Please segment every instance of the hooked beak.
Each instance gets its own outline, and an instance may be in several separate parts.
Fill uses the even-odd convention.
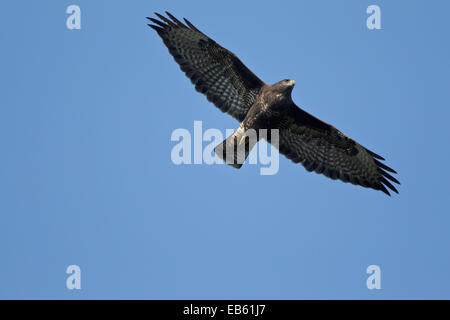
[[[296,82],[294,81],[296,80],[290,80],[288,83],[288,85],[294,87]]]

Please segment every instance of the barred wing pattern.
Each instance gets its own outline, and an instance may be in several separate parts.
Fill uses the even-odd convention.
[[[322,174],[332,179],[337,179],[357,185],[382,191],[388,195],[390,194],[386,187],[398,194],[397,190],[390,181],[400,184],[398,180],[391,176],[388,172],[396,173],[394,170],[380,162],[384,158],[367,149],[343,134],[336,128],[312,116],[295,105],[291,105],[287,113],[281,116],[279,124],[280,132],[279,151],[294,162],[302,164],[307,170]]]
[[[182,70],[195,86],[196,90],[206,95],[207,99],[212,102],[221,110],[242,122],[264,83],[243,64],[236,55],[221,46],[200,31],[186,19],[184,24],[166,11],[169,19],[155,12],[161,20],[148,18],[153,24],[149,24],[159,35]]]

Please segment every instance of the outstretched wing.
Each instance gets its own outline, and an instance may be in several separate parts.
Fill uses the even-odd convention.
[[[196,90],[206,95],[207,99],[215,104],[218,108],[239,120],[243,121],[256,96],[263,85],[262,81],[243,64],[236,55],[221,46],[200,31],[185,18],[186,25],[175,18],[170,13],[166,12],[170,19],[155,13],[162,21],[152,18],[148,18],[154,24],[149,24],[159,35],[180,67],[195,86]]]
[[[343,181],[382,191],[390,196],[390,194],[386,187],[397,193],[399,193],[390,181],[400,184],[398,180],[391,176],[388,172],[397,173],[393,170],[379,161],[385,159],[362,146],[342,133],[334,127],[314,117],[293,104],[287,110],[278,116],[279,138],[279,151],[294,162],[300,163],[308,170],[323,174],[332,179],[339,179]]]

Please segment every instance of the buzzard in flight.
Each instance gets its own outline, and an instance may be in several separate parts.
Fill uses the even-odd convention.
[[[159,35],[181,69],[195,86],[196,90],[202,93],[221,110],[236,118],[242,124],[233,134],[215,148],[215,153],[233,167],[240,168],[254,145],[246,134],[251,128],[257,132],[261,129],[278,129],[279,137],[278,147],[280,152],[296,163],[300,163],[308,170],[323,174],[332,179],[337,179],[381,191],[389,195],[388,188],[397,193],[398,192],[391,182],[399,184],[398,180],[388,173],[397,173],[380,161],[385,159],[367,149],[342,133],[334,127],[320,120],[301,109],[292,100],[290,96],[296,81],[285,79],[271,85],[265,83],[243,64],[237,56],[221,46],[198,29],[186,19],[182,22],[166,11],[168,18],[155,12],[159,19],[147,18],[154,24],[149,24]],[[244,151],[236,146],[244,144]],[[265,140],[272,141],[269,135]]]

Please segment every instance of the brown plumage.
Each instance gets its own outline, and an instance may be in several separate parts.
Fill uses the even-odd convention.
[[[279,129],[279,151],[294,162],[300,163],[308,170],[323,174],[332,179],[337,179],[381,191],[389,195],[387,188],[398,193],[392,182],[399,184],[398,180],[388,174],[397,172],[379,161],[385,159],[365,148],[330,125],[316,118],[295,105],[291,98],[291,93],[295,84],[294,80],[283,80],[271,85],[264,83],[240,61],[238,57],[218,44],[199,30],[187,20],[183,23],[166,11],[168,18],[156,13],[161,20],[147,18],[154,24],[149,24],[159,35],[182,70],[195,86],[196,90],[202,93],[221,110],[236,118],[241,124],[237,131],[215,148],[216,153],[229,164],[239,169],[254,144],[250,142],[246,134],[251,129]],[[237,146],[241,141],[245,141],[246,148],[244,154],[240,155]],[[232,150],[231,161],[227,157],[228,150]],[[270,136],[266,139],[271,142]]]

